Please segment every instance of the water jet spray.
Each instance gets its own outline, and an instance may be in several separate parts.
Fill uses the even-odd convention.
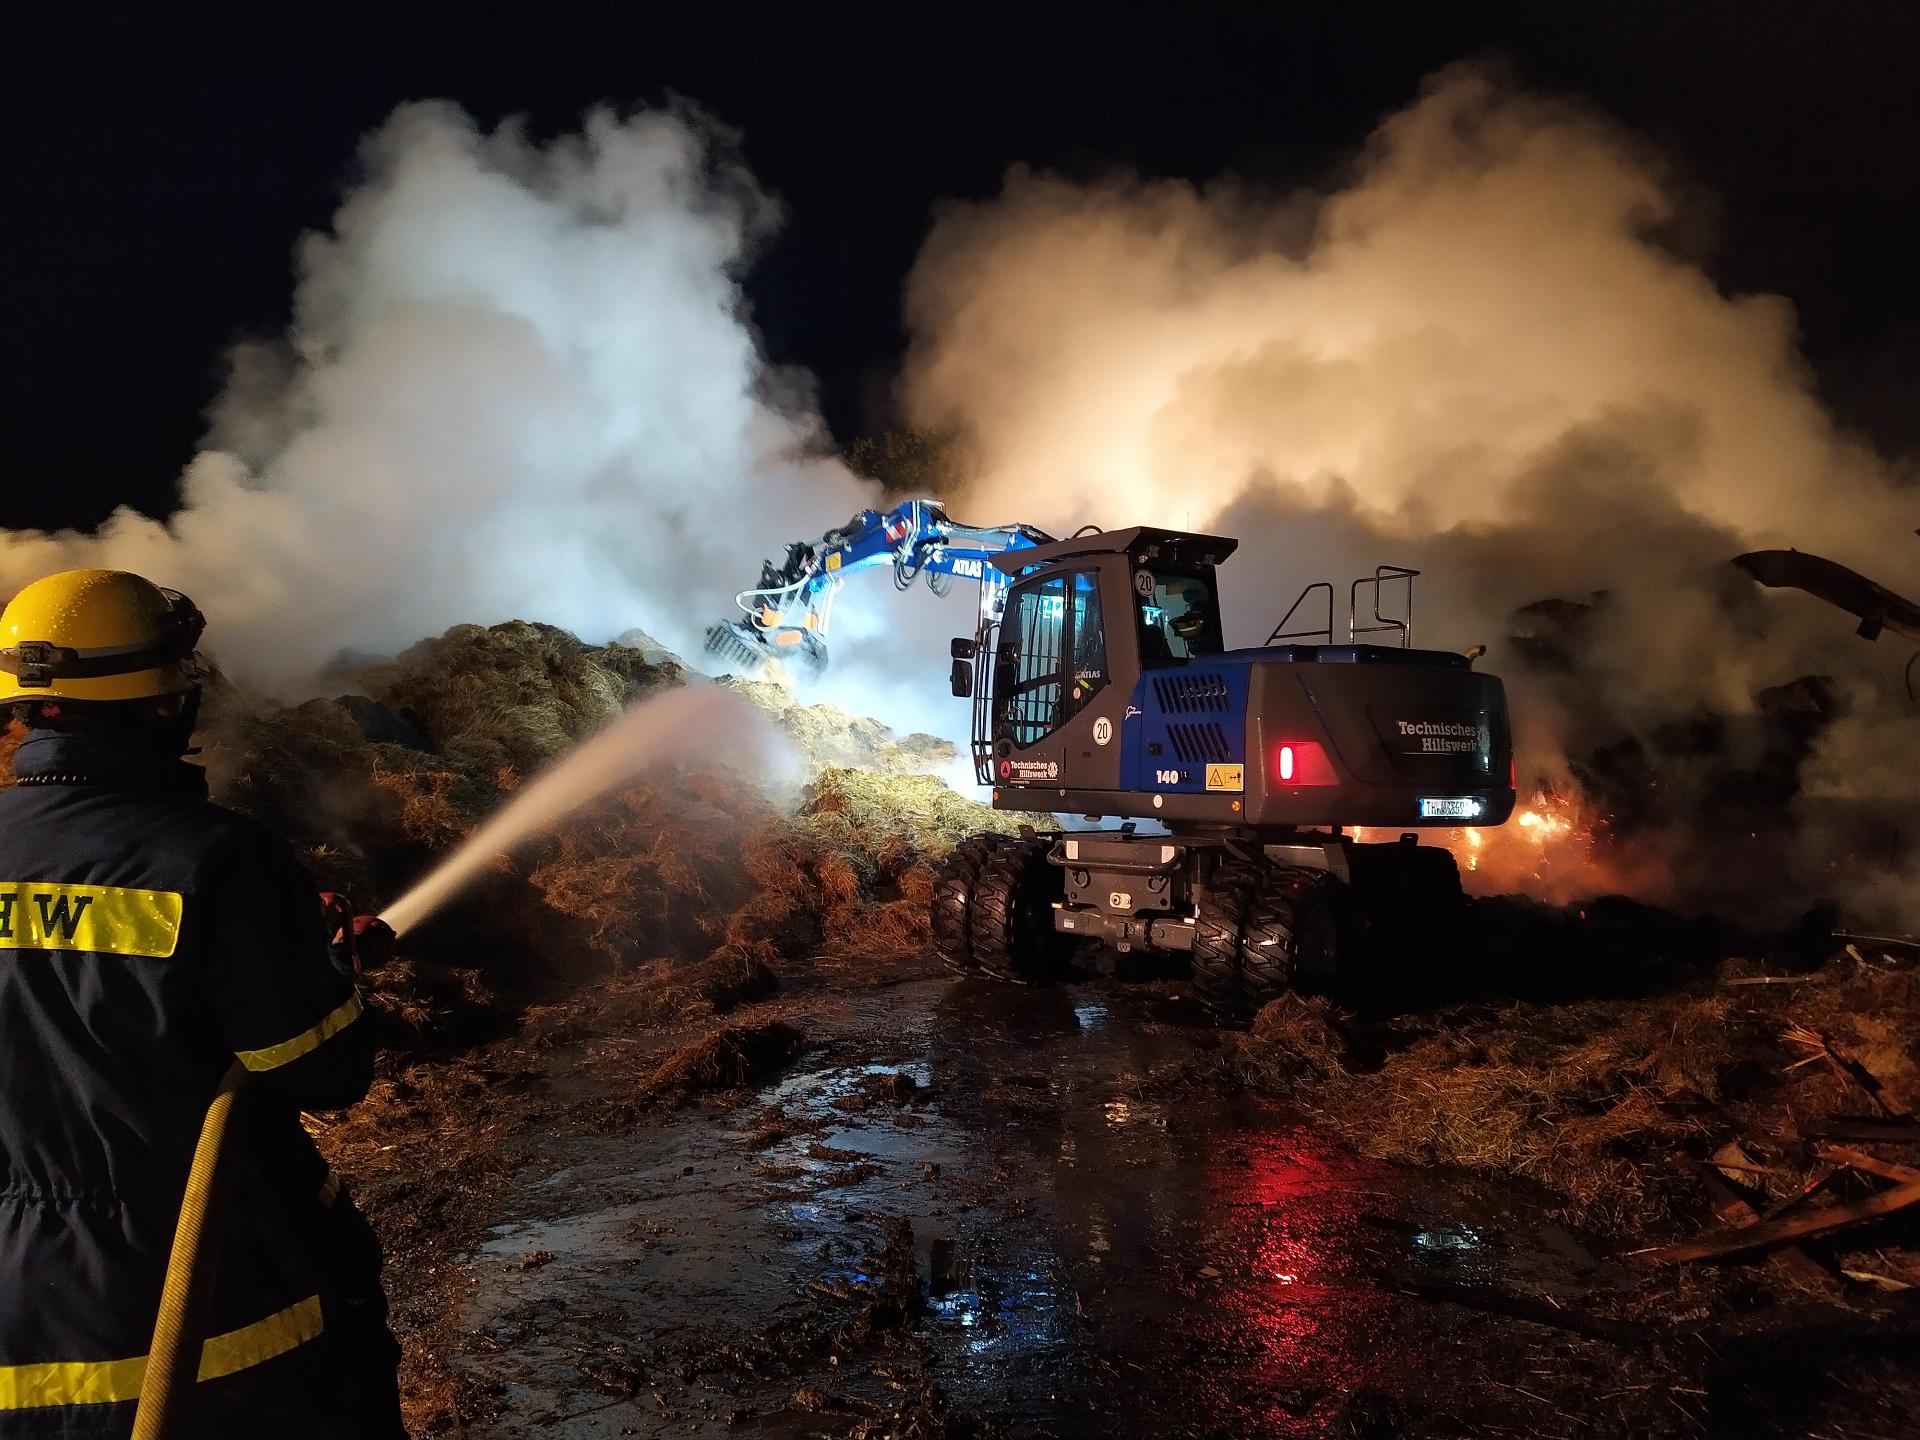
[[[703,687],[677,690],[641,701],[537,777],[409,891],[379,916],[397,934],[407,933],[449,901],[495,861],[590,802],[645,771],[659,765],[725,756],[751,761],[765,758],[770,734],[763,719],[740,696],[721,689]]]

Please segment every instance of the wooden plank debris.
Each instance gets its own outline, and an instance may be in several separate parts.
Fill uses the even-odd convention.
[[[1899,1184],[1920,1183],[1920,1168],[1889,1162],[1859,1150],[1844,1146],[1822,1144],[1816,1151],[1820,1158]]]
[[[1856,1202],[1824,1208],[1740,1228],[1695,1242],[1647,1249],[1633,1253],[1647,1263],[1662,1264],[1726,1258],[1763,1251],[1893,1213],[1920,1203],[1920,1180],[1891,1188]]]
[[[1763,1217],[1727,1181],[1733,1178],[1729,1171],[1750,1171],[1756,1169],[1738,1141],[1729,1141],[1714,1153],[1711,1164],[1716,1168],[1706,1171],[1704,1182],[1716,1217],[1729,1226],[1744,1227],[1761,1223]],[[1823,1267],[1803,1250],[1789,1246],[1767,1256],[1769,1266],[1799,1285],[1814,1289],[1829,1290],[1833,1288],[1831,1277]]]
[[[1916,1288],[1910,1283],[1874,1272],[1851,1269],[1843,1269],[1842,1274],[1848,1278],[1891,1293],[1903,1292]]]
[[[1908,936],[1890,936],[1838,931],[1833,933],[1833,938],[1838,940],[1890,947],[1920,952],[1920,938]]]
[[[1884,1143],[1920,1145],[1920,1125],[1880,1121],[1865,1118],[1834,1116],[1818,1120],[1795,1122],[1799,1134],[1805,1139],[1844,1141],[1859,1143]]]
[[[1798,1190],[1772,1205],[1759,1216],[1762,1221],[1771,1221],[1793,1209],[1827,1186],[1836,1176],[1842,1173],[1842,1167],[1830,1164],[1815,1172]]]

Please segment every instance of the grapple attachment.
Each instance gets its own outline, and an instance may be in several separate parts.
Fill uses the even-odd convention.
[[[828,666],[828,648],[815,631],[799,627],[763,628],[745,620],[716,622],[706,633],[706,650],[726,670],[750,678],[783,681],[818,678]]]

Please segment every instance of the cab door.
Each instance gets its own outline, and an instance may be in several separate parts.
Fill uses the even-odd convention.
[[[1055,570],[1019,582],[1010,590],[996,653],[993,686],[994,778],[1000,784],[1107,790],[1117,788],[1120,768],[1119,731],[1126,690],[1114,683],[1105,617],[1113,607],[1103,592],[1103,572],[1113,567],[1093,564]],[[1124,597],[1118,614],[1127,616]]]

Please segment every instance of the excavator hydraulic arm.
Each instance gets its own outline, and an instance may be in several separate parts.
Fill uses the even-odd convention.
[[[827,635],[833,602],[845,580],[858,571],[890,568],[896,590],[905,591],[922,578],[935,594],[945,596],[961,578],[979,583],[982,614],[994,614],[1007,584],[1005,575],[991,565],[992,557],[1052,540],[1045,532],[1020,524],[976,528],[954,522],[939,502],[909,499],[884,512],[865,509],[815,541],[791,543],[781,561],[764,561],[759,583],[735,596],[742,617],[718,621],[707,630],[707,652],[728,670],[756,677],[812,678],[828,666]]]

